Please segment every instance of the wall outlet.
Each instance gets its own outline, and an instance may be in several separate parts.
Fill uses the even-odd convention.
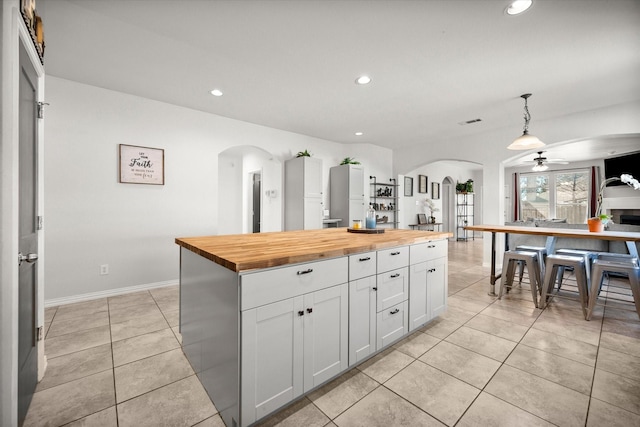
[[[100,275],[108,275],[109,273],[109,265],[107,264],[102,264],[104,265],[100,265]]]

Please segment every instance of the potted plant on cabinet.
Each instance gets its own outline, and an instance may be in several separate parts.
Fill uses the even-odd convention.
[[[310,157],[313,155],[306,149],[303,151],[299,151],[296,156],[297,158],[300,157]]]
[[[344,158],[340,164],[340,165],[344,165],[351,164],[357,165],[361,164],[360,162],[355,160],[355,158],[347,157],[345,158]]]

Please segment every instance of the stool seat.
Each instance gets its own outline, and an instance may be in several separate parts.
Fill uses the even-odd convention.
[[[516,248],[517,251],[521,251],[536,252],[538,255],[538,263],[540,271],[540,277],[543,278],[545,274],[545,264],[547,253],[546,247],[542,246],[518,245]],[[523,263],[519,263],[519,270],[520,268],[519,277],[519,281],[521,284],[523,277],[524,271],[524,267]]]
[[[640,318],[640,269],[637,258],[633,257],[626,257],[628,259],[620,258],[616,261],[601,259],[596,259],[593,264],[593,279],[586,317],[586,320],[590,320],[598,296],[598,292],[602,285],[604,274],[612,272],[624,274],[628,276],[637,314]]]
[[[536,307],[538,307],[538,292],[542,290],[542,279],[541,281],[538,253],[534,252],[519,250],[512,250],[504,252],[503,265],[503,269],[507,266],[506,274],[503,273],[501,281],[498,299],[502,298],[503,293],[513,286],[513,282],[517,265],[522,263],[526,266],[529,273],[532,298]]]
[[[549,296],[559,296],[552,293],[558,275],[558,271],[567,267],[573,268],[575,273],[579,294],[579,298],[582,308],[583,314],[586,319],[589,299],[588,294],[588,289],[586,275],[586,266],[585,257],[581,256],[561,254],[552,254],[547,256],[546,263],[546,272],[543,283],[543,287],[540,302],[540,308],[546,307]]]
[[[592,251],[577,249],[564,248],[556,250],[556,254],[570,255],[577,256],[581,256],[584,258],[585,262],[586,275],[587,285],[589,288],[591,281],[591,267],[592,263],[596,258],[598,253]],[[562,281],[562,276],[558,277],[559,283],[559,287],[561,287]],[[561,273],[565,272],[561,269]]]

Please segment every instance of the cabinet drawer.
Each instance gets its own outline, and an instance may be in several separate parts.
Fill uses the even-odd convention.
[[[394,270],[377,275],[377,311],[381,311],[408,299],[408,266],[400,269]]]
[[[276,268],[240,274],[240,309],[245,310],[262,305],[322,289],[348,282],[348,257],[342,257],[333,259]]]
[[[400,246],[395,248],[377,251],[377,272],[380,273],[408,266],[409,264],[409,246]]]
[[[359,254],[349,256],[349,281],[357,280],[364,277],[371,276],[376,274],[376,256],[376,252],[369,252],[365,253]]]
[[[447,256],[448,244],[448,240],[438,240],[417,244],[410,246],[410,263],[411,265]]]
[[[404,336],[408,331],[408,305],[406,300],[381,312],[377,313],[377,350],[379,350]]]

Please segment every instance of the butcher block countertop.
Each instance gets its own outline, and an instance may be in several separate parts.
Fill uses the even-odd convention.
[[[374,234],[349,233],[346,228],[331,228],[326,229],[211,236],[179,238],[175,240],[177,244],[235,272],[266,268],[330,258],[418,243],[452,237],[452,233],[397,229],[385,229],[384,233]]]

